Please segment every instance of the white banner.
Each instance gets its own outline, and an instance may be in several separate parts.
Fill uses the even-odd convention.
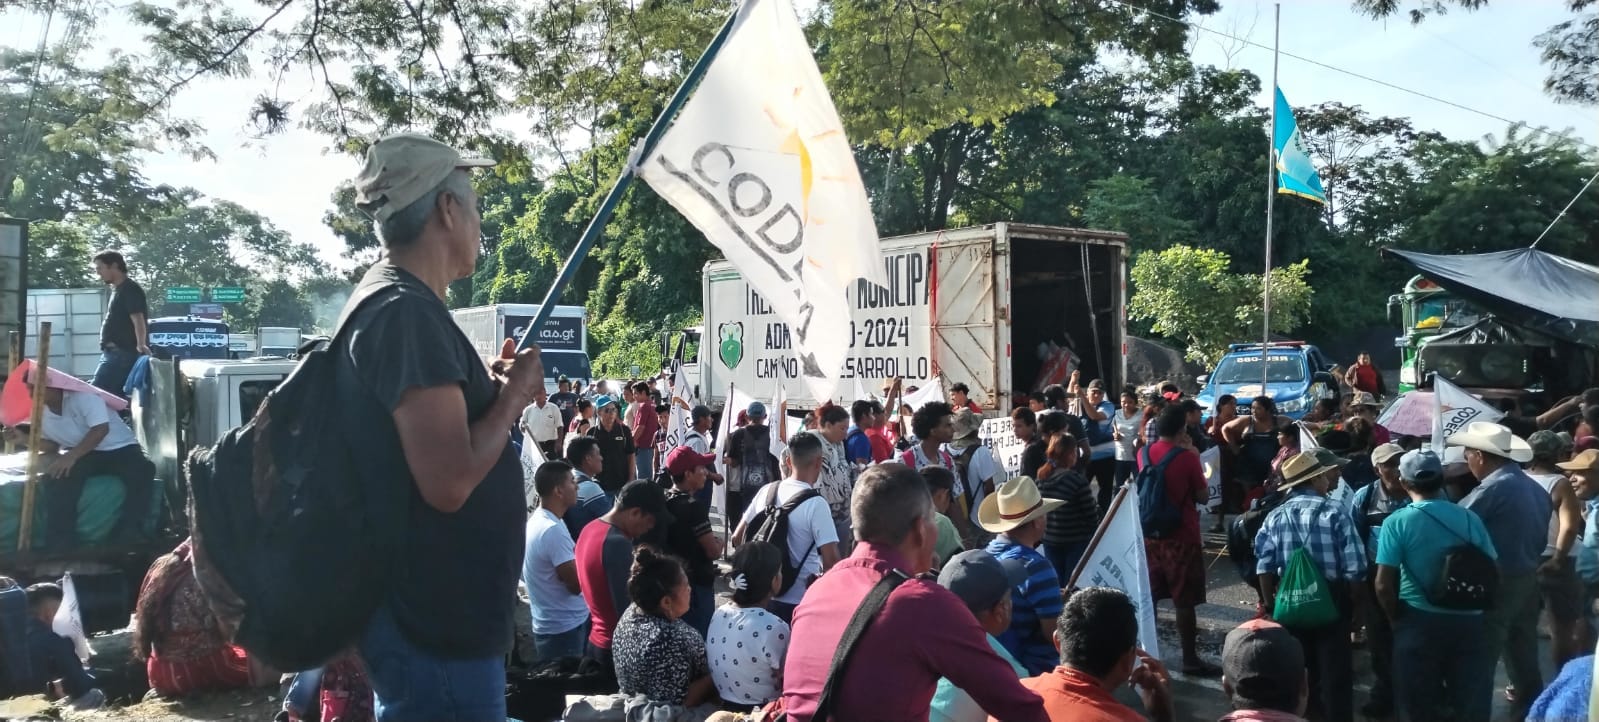
[[[1113,512],[1101,524],[1097,543],[1086,552],[1076,572],[1075,586],[1080,589],[1093,586],[1117,588],[1127,594],[1137,607],[1140,646],[1153,657],[1159,658],[1155,608],[1150,587],[1143,535],[1138,514],[1139,502],[1134,484],[1125,484],[1119,494],[1119,501],[1113,504]]]
[[[51,625],[53,633],[71,640],[76,654],[82,663],[86,664],[94,653],[87,640],[81,615],[80,604],[71,573],[67,572],[61,582],[63,598]]]
[[[729,387],[727,399],[716,434],[715,443],[716,469],[725,479],[728,475],[728,469],[724,459],[729,438],[737,426],[737,417],[741,411],[745,411],[754,400],[735,387]],[[728,509],[726,497],[727,484],[713,484],[712,506],[715,511],[722,512]],[[730,526],[736,526],[738,520],[730,520]]]
[[[669,410],[666,434],[666,444],[668,451],[681,445],[692,425],[691,409],[698,402],[693,395],[691,387],[678,362],[674,361],[672,365],[672,376],[675,380],[668,397]]]
[[[534,481],[537,470],[546,460],[540,447],[529,437],[525,437],[521,450],[521,461],[524,474],[524,486],[528,512],[530,513],[537,507],[538,497]]]
[[[1220,509],[1222,502],[1221,446],[1215,446],[1200,454],[1202,468],[1207,480],[1208,500],[1201,508],[1205,509]]]
[[[913,393],[905,394],[902,403],[910,406],[913,413],[921,408],[924,404],[936,401],[941,402],[947,401],[942,384],[941,377],[935,375]]]
[[[987,418],[980,424],[979,437],[984,444],[988,446],[995,457],[1005,470],[1008,478],[1014,478],[1022,474],[1021,461],[1026,445],[1015,435],[1012,420],[1008,417]],[[1027,474],[1031,476],[1037,470],[1032,470]]]
[[[769,416],[768,422],[772,427],[769,445],[770,450],[773,455],[781,460],[783,453],[786,449],[787,441],[790,437],[789,429],[790,425],[787,412],[788,403],[786,387],[779,385],[777,394],[768,412]]]
[[[845,291],[861,277],[882,286],[885,282],[870,205],[847,138],[789,0],[749,0],[740,7],[734,27],[697,88],[651,156],[640,160],[639,175],[704,233],[764,296],[792,331],[802,376],[815,399],[831,398],[852,343],[849,326],[838,321],[850,317]]]
[[[1497,422],[1504,417],[1503,413],[1465,390],[1435,373],[1433,377],[1436,412],[1432,429],[1431,449],[1442,453],[1448,436],[1463,431],[1471,422]]]

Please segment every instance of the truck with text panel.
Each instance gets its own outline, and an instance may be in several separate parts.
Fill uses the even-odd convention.
[[[590,381],[593,377],[587,343],[585,308],[581,306],[565,306],[557,305],[536,338],[546,377],[546,388],[554,394],[556,380],[563,375],[572,380]],[[498,358],[504,341],[509,337],[520,341],[540,308],[539,304],[502,303],[491,305],[453,309],[451,313],[457,325],[485,359]]]
[[[905,386],[923,386],[936,376],[945,384],[966,383],[972,399],[988,413],[1008,413],[1017,392],[1036,390],[1049,383],[1066,383],[1072,370],[1081,369],[1081,380],[1101,379],[1111,394],[1126,380],[1125,339],[1127,236],[1122,233],[1014,223],[997,223],[881,239],[880,244],[887,286],[876,286],[860,279],[847,291],[850,318],[825,320],[849,325],[853,343],[832,401],[846,405],[857,398],[856,389],[881,397],[886,381],[903,377]],[[811,399],[802,377],[794,337],[759,289],[752,287],[731,263],[721,259],[705,265],[703,279],[703,332],[697,362],[701,399],[713,406],[724,403],[731,386],[769,404],[782,386],[793,408],[814,408],[820,400]]]

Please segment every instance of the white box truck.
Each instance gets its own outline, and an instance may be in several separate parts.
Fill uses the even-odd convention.
[[[36,359],[38,352],[39,326],[42,321],[52,323],[49,366],[86,380],[92,377],[98,365],[101,353],[100,342],[101,327],[110,297],[109,287],[101,286],[92,288],[54,289],[28,289],[24,355]]]
[[[288,357],[294,354],[301,344],[301,330],[296,327],[260,327],[257,331],[257,355],[265,357]]]
[[[573,380],[593,380],[587,347],[585,309],[581,306],[567,306],[557,305],[535,340],[540,348],[548,388],[553,392],[557,378],[563,374]],[[456,323],[481,355],[487,359],[498,358],[504,339],[513,338],[520,342],[541,306],[537,304],[502,303],[493,305],[453,309],[451,313]]]
[[[906,386],[921,386],[937,375],[947,387],[956,382],[968,384],[971,398],[989,413],[1008,413],[1015,393],[1041,387],[1040,379],[1082,369],[1082,380],[1101,379],[1112,392],[1124,382],[1127,236],[1121,233],[1013,223],[994,224],[881,239],[880,243],[888,286],[882,288],[860,280],[849,292],[850,318],[836,321],[850,325],[853,341],[834,402],[854,401],[857,387],[880,397],[885,380],[903,376]],[[770,404],[781,384],[793,407],[815,407],[802,378],[789,328],[729,261],[717,260],[704,266],[704,338],[699,345],[700,395],[722,404],[731,385]]]

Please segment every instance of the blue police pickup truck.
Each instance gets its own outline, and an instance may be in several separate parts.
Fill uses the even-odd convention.
[[[1336,381],[1330,372],[1334,365],[1316,346],[1300,341],[1271,342],[1263,348],[1262,344],[1233,344],[1211,373],[1198,377],[1203,388],[1195,399],[1208,411],[1220,396],[1230,394],[1237,398],[1240,412],[1244,414],[1254,398],[1264,393],[1274,400],[1281,415],[1298,420],[1322,398],[1337,391]]]

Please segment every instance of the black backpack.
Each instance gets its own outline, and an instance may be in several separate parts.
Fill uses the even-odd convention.
[[[1183,518],[1183,510],[1180,504],[1172,502],[1167,491],[1165,472],[1170,463],[1184,450],[1180,447],[1173,445],[1160,461],[1150,464],[1150,446],[1146,445],[1139,450],[1141,467],[1135,476],[1135,487],[1138,494],[1139,512],[1143,535],[1148,538],[1161,539],[1173,536],[1181,526]]]
[[[317,339],[303,348],[298,365],[264,400],[251,420],[226,434],[212,449],[197,448],[188,458],[189,512],[196,577],[207,602],[235,643],[270,666],[287,671],[315,668],[356,643],[389,590],[401,549],[410,496],[400,480],[364,473],[363,455],[371,452],[350,442],[340,402],[338,352],[347,346],[345,327],[358,313],[380,306],[406,293],[397,284],[358,288],[353,309],[340,322],[332,339]]]
[[[813,488],[806,488],[780,505],[777,502],[780,481],[769,484],[771,493],[764,508],[755,514],[749,527],[755,530],[750,537],[750,541],[764,541],[772,544],[782,551],[782,568],[783,578],[778,595],[787,593],[795,584],[806,560],[815,547],[814,538],[810,547],[797,557],[797,562],[788,544],[788,533],[791,514],[802,504],[821,495]]]
[[[1262,497],[1255,508],[1247,510],[1236,518],[1228,527],[1227,552],[1244,581],[1252,587],[1258,586],[1258,575],[1256,571],[1256,558],[1253,547],[1254,541],[1270,512],[1282,504],[1288,497],[1287,493],[1279,491]]]
[[[968,475],[970,464],[981,444],[973,444],[965,449],[960,455],[954,457],[955,470],[962,484],[967,508],[971,508],[975,501],[977,491],[973,482]]]
[[[1431,604],[1447,609],[1469,611],[1485,611],[1492,608],[1499,583],[1499,574],[1496,562],[1478,546],[1427,512],[1424,507],[1416,506],[1416,510],[1460,540],[1460,544],[1451,548],[1445,555],[1441,571],[1435,583],[1424,594]]]

